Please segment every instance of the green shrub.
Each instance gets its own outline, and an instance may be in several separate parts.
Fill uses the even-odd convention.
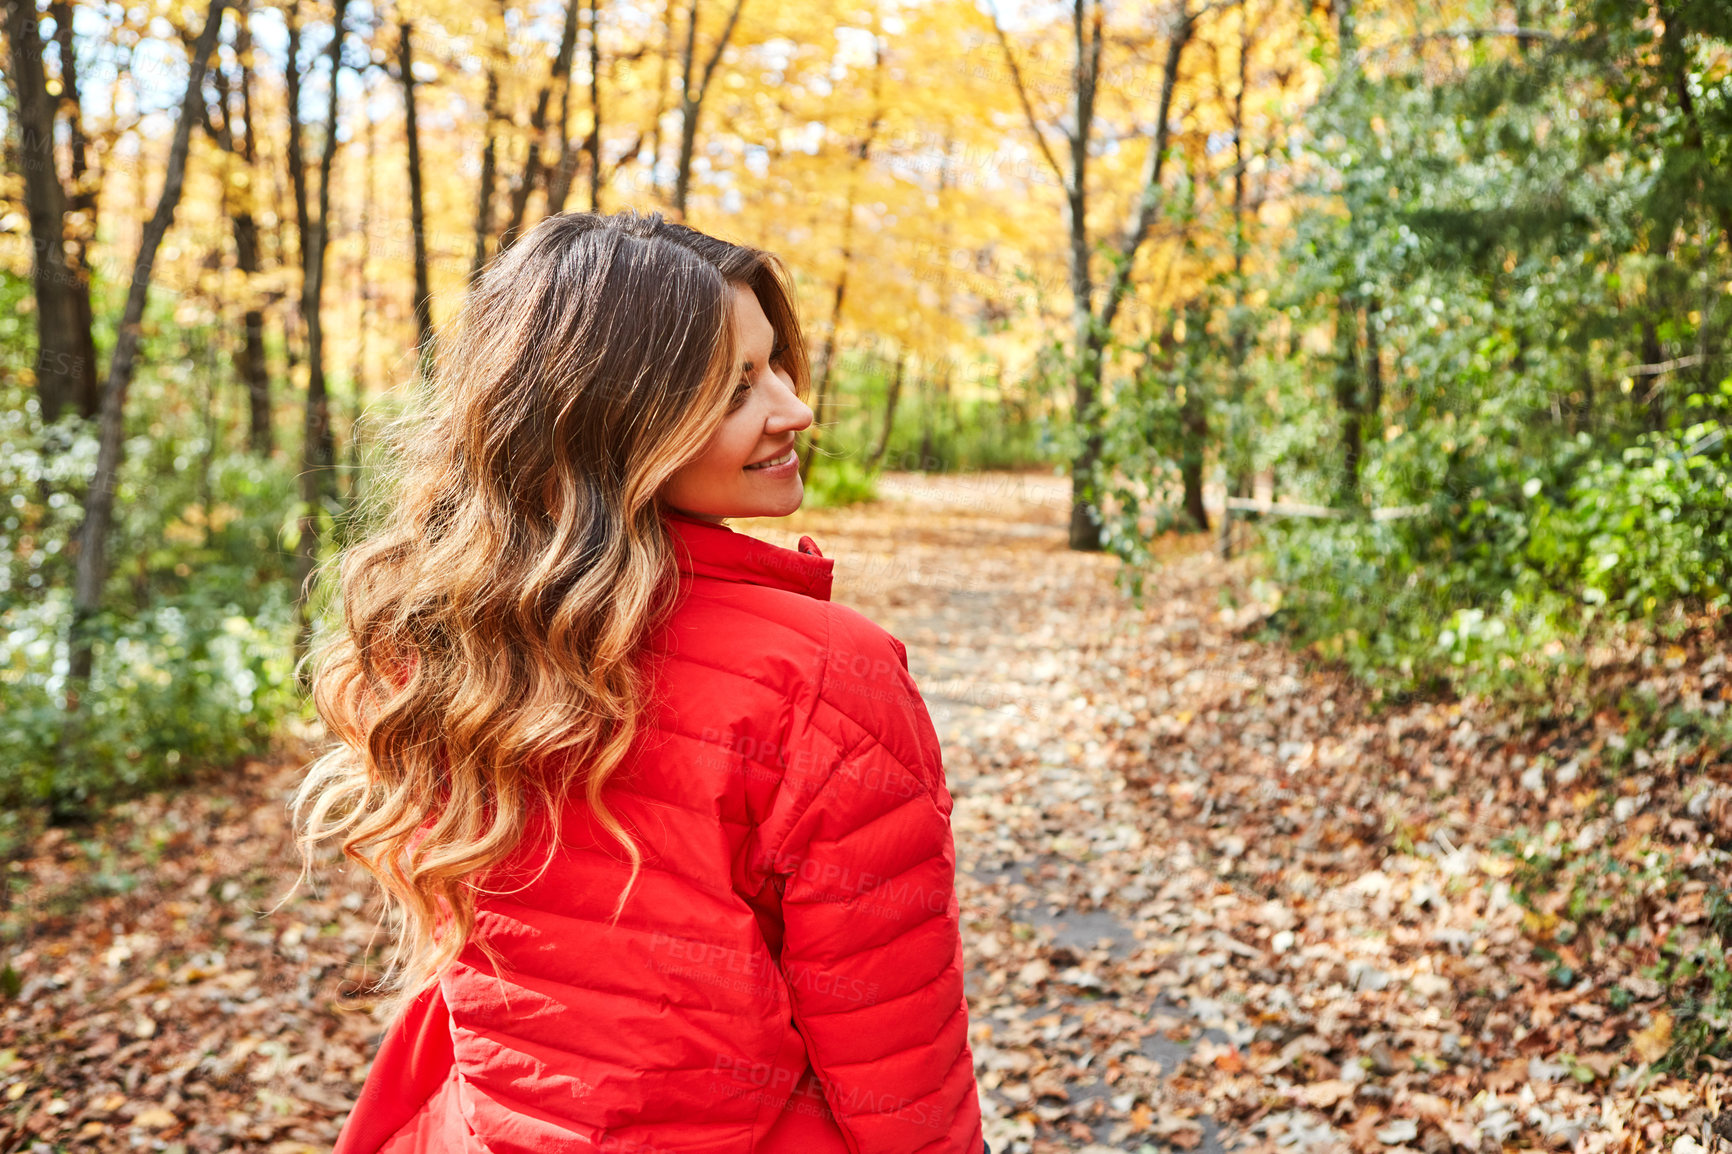
[[[1544,694],[1581,672],[1582,646],[1572,643],[1607,621],[1655,621],[1679,605],[1718,609],[1732,597],[1732,454],[1719,419],[1706,419],[1667,433],[1643,433],[1632,446],[1608,453],[1584,435],[1561,444],[1547,462],[1506,478],[1464,470],[1422,516],[1395,519],[1279,520],[1264,523],[1270,577],[1283,590],[1282,620],[1294,637],[1323,656],[1341,660],[1372,685],[1394,694],[1451,686],[1459,691]]]
[[[830,456],[851,459],[874,470],[953,472],[1022,468],[1056,460],[1052,430],[1057,420],[1048,399],[1052,391],[1044,378],[1025,383],[997,382],[984,397],[958,397],[963,377],[979,376],[980,366],[953,367],[951,382],[920,377],[912,364],[904,374],[887,439],[884,428],[893,366],[876,357],[851,355],[840,358],[831,383],[832,399],[827,406],[823,448]],[[818,461],[814,471],[829,462]]]
[[[279,722],[297,707],[291,665],[294,611],[284,582],[249,617],[217,587],[199,586],[184,597],[126,621],[104,614],[93,623],[97,637],[92,674],[70,725],[65,708],[65,628],[70,606],[65,596],[45,600],[39,607],[6,612],[6,637],[0,644],[0,671],[6,702],[0,738],[11,754],[0,770],[0,797],[7,806],[45,806],[58,817],[85,816],[111,797],[172,782],[196,766],[222,763],[266,749]]]
[[[31,811],[66,820],[89,815],[105,800],[175,781],[197,766],[219,765],[265,749],[284,718],[299,709],[291,665],[296,626],[289,550],[282,542],[295,521],[295,470],[285,455],[265,461],[242,452],[208,451],[209,425],[197,411],[170,403],[166,394],[189,383],[169,372],[142,375],[134,398],[145,430],[130,438],[117,487],[111,573],[101,613],[89,623],[94,638],[92,671],[70,715],[66,709],[74,534],[95,456],[94,429],[72,415],[43,428],[33,393],[17,378],[0,382],[0,668],[0,801],[12,825]]]
[[[807,482],[805,504],[809,507],[825,508],[840,507],[869,502],[878,499],[874,477],[858,460],[851,458],[828,458],[822,456],[813,463]]]

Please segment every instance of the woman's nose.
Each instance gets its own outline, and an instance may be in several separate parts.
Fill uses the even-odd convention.
[[[778,374],[777,401],[767,422],[769,432],[802,431],[813,423],[814,415],[812,409],[794,393],[790,387],[781,381]]]

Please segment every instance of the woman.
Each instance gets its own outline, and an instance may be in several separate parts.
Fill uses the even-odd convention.
[[[386,985],[403,1003],[338,1143],[338,1154],[427,1151],[960,1152],[984,1147],[967,1028],[947,792],[936,737],[896,639],[830,598],[831,566],[808,537],[790,551],[728,529],[723,518],[789,515],[803,499],[794,436],[810,424],[807,362],[786,270],[775,256],[630,211],[550,217],[523,236],[475,284],[418,412],[401,426],[380,529],[341,558],[342,627],[321,638],[313,659],[313,699],[338,743],[312,766],[294,804],[305,854],[329,837],[381,882],[398,934]]]

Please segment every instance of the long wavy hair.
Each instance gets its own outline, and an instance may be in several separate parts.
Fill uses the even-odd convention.
[[[781,363],[804,394],[811,378],[787,269],[775,255],[629,209],[617,214],[567,213],[540,222],[493,262],[471,288],[451,334],[442,336],[429,380],[403,417],[386,429],[386,464],[371,485],[371,532],[321,567],[339,600],[306,659],[312,699],[334,742],[310,766],[291,804],[306,878],[318,845],[332,838],[381,884],[395,943],[377,989],[402,1001],[428,986],[474,936],[477,896],[539,818],[552,821],[543,871],[557,848],[560,809],[578,794],[630,857],[632,869],[615,907],[616,919],[639,873],[641,851],[607,807],[603,787],[632,744],[647,685],[633,657],[671,606],[678,572],[656,493],[673,473],[700,453],[725,414],[739,355],[731,315],[734,286],[751,286],[785,349]]]

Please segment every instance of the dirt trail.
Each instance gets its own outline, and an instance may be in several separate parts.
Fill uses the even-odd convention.
[[[1625,975],[1631,1006],[1609,1018],[1587,979],[1569,987],[1534,957],[1508,883],[1514,801],[1539,767],[1560,779],[1570,748],[1537,759],[1529,739],[1454,705],[1418,705],[1374,719],[1354,688],[1249,635],[1267,609],[1248,598],[1243,562],[1222,564],[1198,541],[1167,546],[1141,611],[1114,589],[1115,560],[1066,550],[1067,485],[1052,476],[887,477],[878,504],[740,526],[785,546],[808,532],[836,562],[836,595],[902,637],[943,741],[952,792],[975,1049],[993,1149],[1001,1154],[1118,1150],[1479,1151],[1515,1145],[1602,1152],[1656,1145],[1701,1111],[1694,1091],[1632,1086],[1664,1014],[1656,983]],[[0,1149],[255,1150],[294,1154],[326,1149],[365,1072],[379,1028],[356,982],[374,930],[363,884],[351,871],[272,909],[295,875],[284,809],[300,760],[206,776],[195,788],[127,803],[97,831],[49,833],[24,862],[0,935],[17,993],[0,1011]]]
[[[1043,475],[990,474],[961,477],[892,476],[879,486],[884,500],[866,509],[806,512],[786,523],[753,523],[751,531],[786,544],[810,532],[837,562],[836,599],[858,608],[902,638],[943,744],[952,792],[975,1036],[988,1096],[989,1134],[997,1149],[1134,1149],[1146,1140],[1209,1151],[1222,1149],[1216,1125],[1160,1078],[1186,1058],[1192,1039],[1231,1041],[1220,1016],[1159,996],[1147,1012],[1102,1017],[1115,996],[1102,979],[1150,938],[1146,927],[1105,901],[1108,876],[1086,879],[1090,845],[1138,853],[1151,849],[1133,824],[1102,829],[1109,799],[1125,782],[1107,766],[1112,719],[1132,720],[1121,702],[1098,698],[1145,624],[1113,582],[1116,560],[1074,553],[1063,545],[1069,510],[1069,480]],[[1135,1053],[1158,1089],[1157,1101],[1117,1091],[1085,1056],[1103,1045],[1116,1059]],[[1047,1053],[1039,1057],[992,1043],[1006,1034]],[[1147,886],[1133,881],[1121,887],[1135,900]]]
[[[1279,641],[1254,638],[1271,607],[1253,600],[1247,560],[1221,563],[1200,537],[1162,543],[1141,611],[1112,586],[1117,562],[1064,549],[1069,486],[1057,478],[892,476],[873,508],[803,514],[790,533],[811,532],[838,561],[837,595],[901,635],[943,738],[953,794],[975,1046],[994,1150],[1491,1150],[1513,1145],[1596,1151],[1647,1148],[1696,1126],[1726,1091],[1669,1088],[1647,1074],[1672,1029],[1657,983],[1643,975],[1655,937],[1583,975],[1563,931],[1550,964],[1534,948],[1565,922],[1566,885],[1533,912],[1521,907],[1510,883],[1525,864],[1512,847],[1600,802],[1581,786],[1602,746],[1622,746],[1616,718],[1535,734],[1474,703],[1416,703],[1374,716],[1362,690],[1336,673],[1311,672]],[[1641,811],[1652,776],[1623,779],[1630,813]],[[1636,765],[1683,757],[1668,735]],[[1678,860],[1713,863],[1711,835]]]

